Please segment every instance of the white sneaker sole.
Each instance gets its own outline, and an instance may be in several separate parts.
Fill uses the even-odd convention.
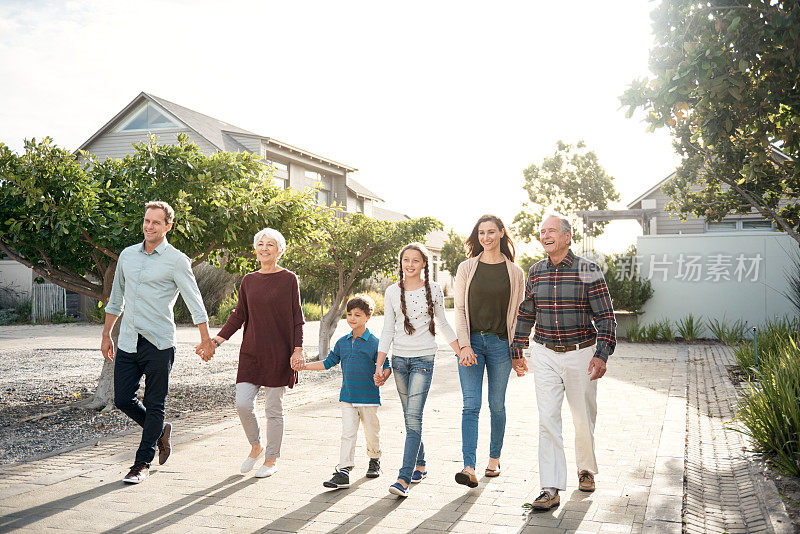
[[[277,472],[278,469],[277,464],[272,466],[266,467],[268,466],[263,466],[253,475],[257,478],[266,478],[271,476]]]

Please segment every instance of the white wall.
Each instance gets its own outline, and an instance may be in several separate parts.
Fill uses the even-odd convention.
[[[675,322],[689,313],[709,319],[745,320],[750,325],[762,324],[771,318],[798,315],[791,303],[783,294],[788,288],[786,272],[795,272],[799,249],[796,241],[780,232],[739,232],[724,234],[639,236],[637,249],[643,276],[650,278],[655,294],[646,304],[640,324],[667,318]],[[690,261],[699,266],[699,272],[688,267]]]
[[[13,260],[0,260],[0,285],[13,289],[18,292],[24,298],[31,299],[32,283],[33,278],[31,269]]]

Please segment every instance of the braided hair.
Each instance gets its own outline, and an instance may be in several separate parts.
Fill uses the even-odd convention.
[[[404,274],[402,263],[403,254],[408,250],[415,250],[419,252],[423,259],[424,263],[424,284],[426,291],[426,298],[428,309],[428,314],[430,318],[429,325],[429,330],[431,334],[435,336],[434,305],[432,293],[429,281],[429,261],[430,253],[424,245],[417,242],[406,245],[400,252],[399,257],[399,279],[401,310],[404,316],[404,330],[409,336],[416,332],[407,314],[405,295]]]

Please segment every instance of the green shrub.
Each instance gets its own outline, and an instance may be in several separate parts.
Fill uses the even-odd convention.
[[[643,336],[645,341],[650,342],[654,342],[658,340],[660,336],[660,324],[656,322],[643,326],[644,335]]]
[[[773,360],[778,359],[785,350],[789,341],[798,341],[798,320],[785,318],[772,321],[757,330],[756,338],[758,355],[758,365],[756,365],[756,355],[752,340],[752,334],[744,336],[746,340],[734,348],[734,356],[740,368],[750,376],[755,376],[756,367],[763,369],[772,365]]]
[[[747,328],[745,322],[740,319],[729,325],[724,315],[722,319],[713,319],[707,320],[707,325],[713,336],[718,340],[729,345],[734,345],[742,341],[745,336]]]
[[[306,321],[317,321],[321,320],[322,314],[322,310],[320,304],[312,302],[304,302],[302,306],[304,317]]]
[[[705,332],[705,327],[702,321],[702,317],[696,318],[691,312],[689,315],[679,320],[676,325],[679,336],[683,338],[686,341],[691,341],[699,339]]]
[[[217,313],[210,318],[211,325],[219,326],[224,325],[235,308],[238,301],[238,292],[234,292],[226,297],[219,305]]]
[[[237,289],[237,277],[221,269],[202,263],[193,268],[194,275],[206,309],[209,316],[216,315],[222,302]],[[174,308],[175,322],[187,322],[191,320],[191,315],[183,299],[179,297]]]
[[[641,278],[639,274],[636,259],[636,249],[633,247],[625,253],[605,256],[605,278],[613,304],[614,310],[623,310],[638,313],[653,294],[653,290],[649,280]]]
[[[54,324],[60,324],[73,323],[78,322],[78,319],[74,317],[68,316],[63,312],[58,311],[53,313],[50,318],[50,322]]]
[[[771,358],[768,365],[761,367],[757,375],[758,383],[751,383],[749,391],[745,394],[738,410],[738,417],[745,427],[744,432],[752,438],[757,451],[765,455],[766,459],[778,470],[793,476],[800,476],[800,364],[800,350],[794,339],[789,337]]]
[[[105,320],[105,315],[104,304],[102,301],[98,301],[96,306],[92,307],[89,311],[87,315],[87,320],[94,323],[104,324]]]
[[[659,334],[662,339],[669,342],[673,342],[675,339],[675,334],[672,325],[672,323],[666,318],[659,323],[658,324],[659,330]]]
[[[625,335],[628,341],[636,343],[644,341],[644,328],[636,324],[632,324],[627,328]]]
[[[19,317],[15,309],[0,309],[0,326],[2,326],[16,323]]]

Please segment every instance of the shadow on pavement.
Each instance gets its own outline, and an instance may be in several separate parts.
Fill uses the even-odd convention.
[[[354,489],[361,485],[366,479],[362,478],[351,484],[348,489],[332,490],[326,491],[310,499],[309,503],[278,518],[253,533],[264,533],[272,531],[292,531],[296,532],[312,521],[318,516],[350,493]]]
[[[0,531],[4,532],[19,529],[45,518],[71,508],[77,505],[108,494],[118,490],[124,490],[123,482],[115,481],[101,485],[95,488],[25,509],[0,517]]]
[[[198,512],[210,505],[215,504],[220,500],[233,494],[242,489],[261,480],[253,477],[246,478],[242,475],[232,475],[219,483],[205,489],[194,492],[166,505],[136,517],[104,532],[135,532],[140,533],[156,531],[183,520],[188,516]]]

